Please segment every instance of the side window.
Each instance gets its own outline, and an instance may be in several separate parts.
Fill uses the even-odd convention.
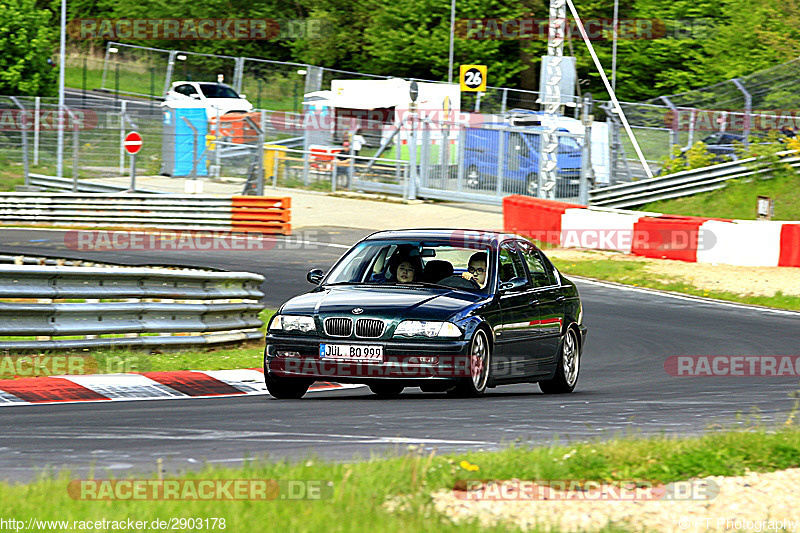
[[[527,265],[530,276],[533,283],[534,287],[541,287],[555,284],[555,277],[549,265],[541,256],[535,248],[526,242],[520,242],[519,247]]]
[[[501,283],[510,281],[515,278],[520,278],[527,279],[522,262],[515,248],[506,243],[501,246],[499,253],[499,278]]]
[[[183,84],[176,87],[175,91],[186,96],[191,96],[191,95],[196,93],[196,92],[195,88],[191,85],[187,84]]]

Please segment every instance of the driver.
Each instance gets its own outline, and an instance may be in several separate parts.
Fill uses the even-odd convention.
[[[487,271],[487,252],[476,252],[469,259],[467,271],[462,274],[463,279],[472,280],[479,284],[481,288],[485,287]]]

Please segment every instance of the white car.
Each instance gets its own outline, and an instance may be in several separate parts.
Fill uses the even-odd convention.
[[[254,107],[243,95],[239,95],[233,88],[223,83],[211,82],[178,81],[173,82],[165,97],[165,101],[196,101],[199,107],[205,108],[209,120],[217,116],[232,113],[244,113],[251,112]]]

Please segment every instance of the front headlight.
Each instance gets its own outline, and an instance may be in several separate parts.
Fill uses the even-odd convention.
[[[461,336],[463,332],[454,324],[449,322],[405,320],[400,323],[394,332],[394,336],[405,336],[412,337],[416,336],[457,338]]]
[[[312,316],[277,315],[273,320],[269,329],[271,331],[278,331],[307,333],[316,331],[316,325]]]

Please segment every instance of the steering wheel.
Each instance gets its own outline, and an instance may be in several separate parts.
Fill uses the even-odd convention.
[[[480,285],[473,279],[464,279],[461,275],[455,274],[454,274],[439,281],[437,284],[455,288],[480,289]]]

